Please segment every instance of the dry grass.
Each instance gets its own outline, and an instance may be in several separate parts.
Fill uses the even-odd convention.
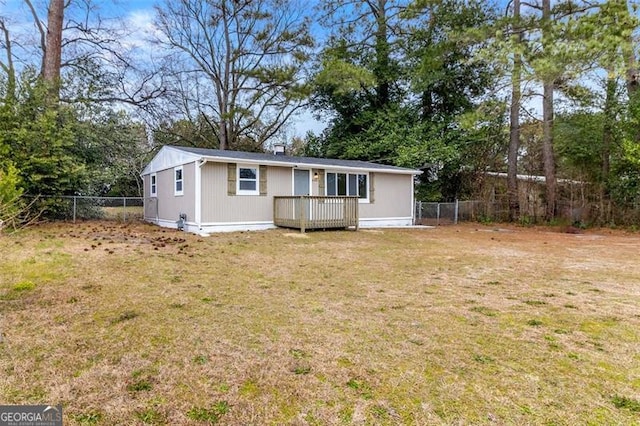
[[[121,206],[119,207],[102,207],[101,211],[104,215],[104,219],[111,220],[118,220],[127,221],[138,220],[142,220],[144,216],[144,208],[141,206],[129,206],[125,207]]]
[[[66,424],[534,424],[640,424],[640,236],[608,232],[573,235],[521,228],[497,229],[475,225],[424,230],[390,230],[371,232],[316,232],[297,239],[288,231],[223,234],[205,238],[144,225],[117,225],[104,222],[73,225],[52,224],[0,237],[0,400],[4,403],[62,403]]]

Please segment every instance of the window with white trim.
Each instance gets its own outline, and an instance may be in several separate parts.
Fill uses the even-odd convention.
[[[237,189],[236,193],[239,195],[259,195],[259,167],[250,165],[238,165],[237,172]]]
[[[368,201],[368,174],[326,172],[326,196],[357,196],[363,201]]]
[[[157,175],[154,173],[150,175],[150,196],[152,197],[156,197],[157,195]]]
[[[179,166],[174,168],[174,195],[179,196],[183,195],[184,193],[183,170],[183,166]]]

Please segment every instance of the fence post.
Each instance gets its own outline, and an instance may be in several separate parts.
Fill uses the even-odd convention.
[[[123,222],[126,223],[126,197],[123,197]]]
[[[458,222],[459,203],[459,200],[457,199],[455,200],[454,215],[454,224],[457,224]]]
[[[437,203],[436,221],[436,226],[439,226],[440,212],[440,203]]]
[[[76,207],[77,205],[76,200],[76,196],[73,196],[73,222],[75,225],[76,221]]]
[[[418,219],[416,224],[422,224],[422,201],[418,201]]]

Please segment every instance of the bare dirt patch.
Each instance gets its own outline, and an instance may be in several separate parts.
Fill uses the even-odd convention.
[[[390,229],[379,232],[313,232],[300,239],[283,230],[212,235],[206,238],[142,224],[121,225],[105,222],[50,224],[0,238],[0,400],[6,403],[62,403],[67,424],[431,424],[635,424],[640,420],[634,407],[640,406],[640,269],[640,235],[606,230],[569,234],[546,228],[468,225],[421,230]]]

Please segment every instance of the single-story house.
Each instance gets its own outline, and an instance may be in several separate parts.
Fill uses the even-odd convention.
[[[414,217],[414,177],[422,171],[361,161],[289,156],[278,153],[256,153],[172,146],[164,146],[142,172],[144,187],[144,220],[166,227],[178,228],[205,235],[210,232],[267,229],[278,225],[300,227],[291,220],[303,220],[308,230],[314,219],[345,217],[355,211],[355,223],[349,222],[344,226],[367,227],[398,226],[412,225]],[[324,220],[316,223],[316,229],[342,226],[339,222]]]

